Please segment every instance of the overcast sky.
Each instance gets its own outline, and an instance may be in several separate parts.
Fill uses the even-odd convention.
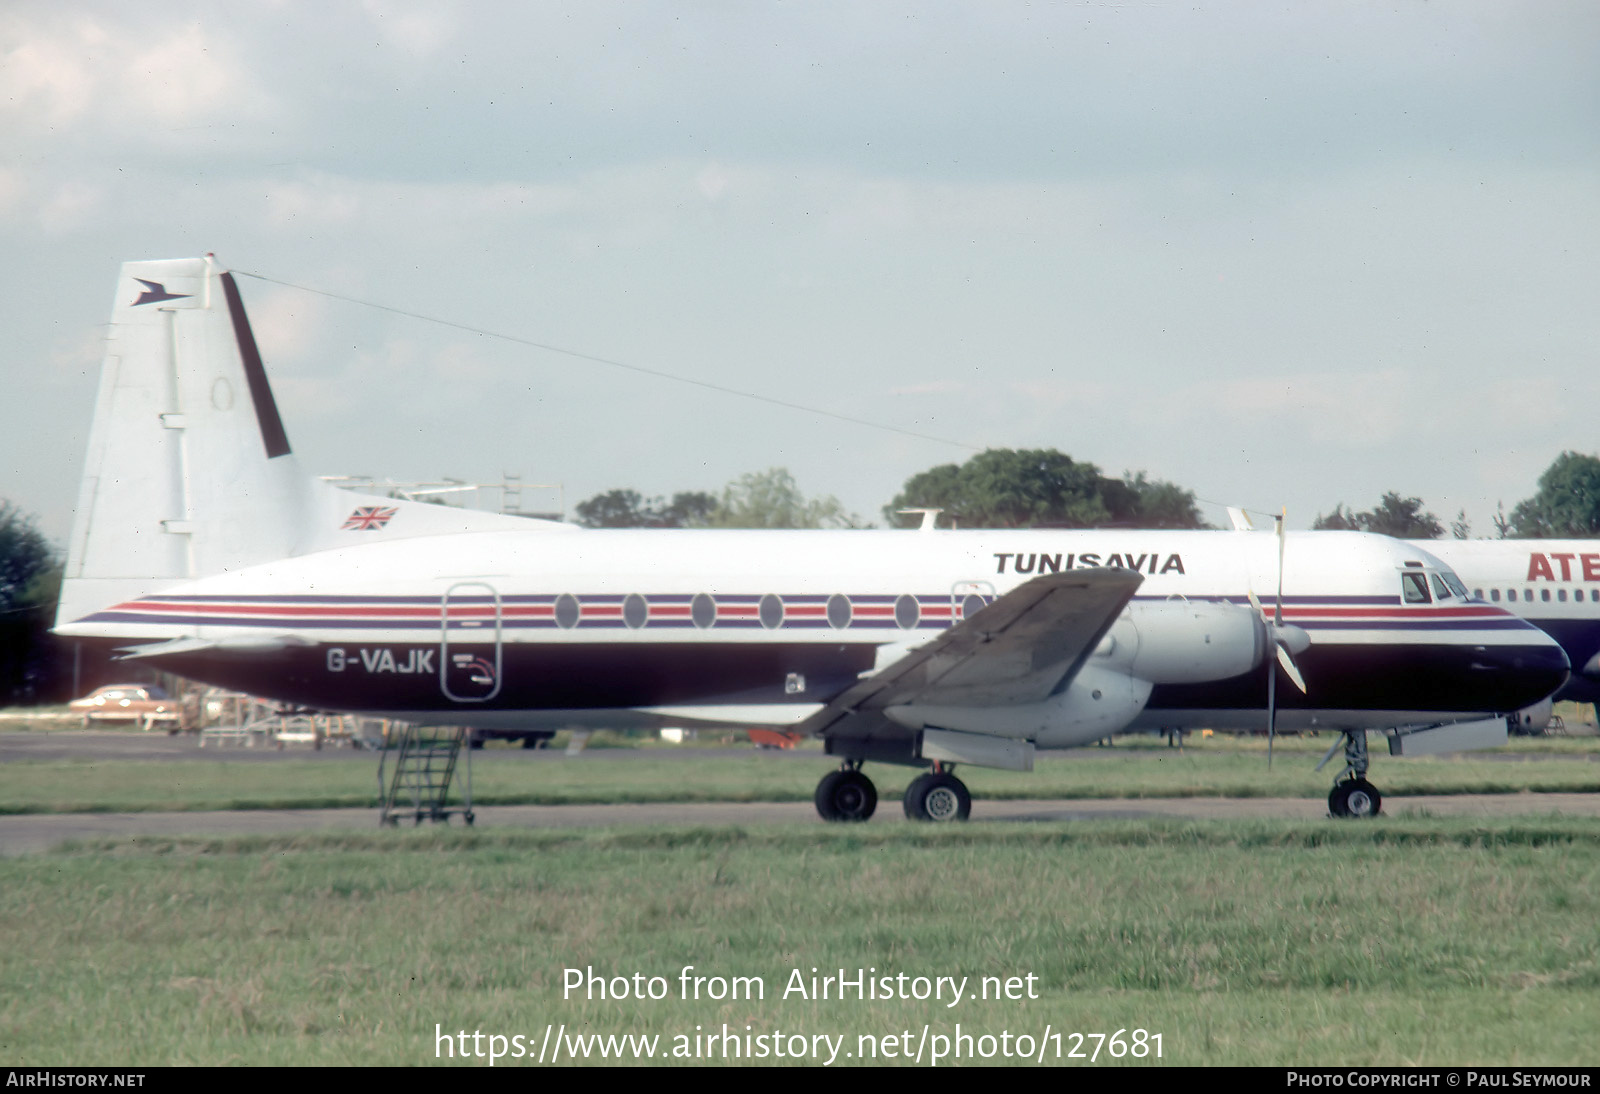
[[[987,447],[1054,447],[1114,474],[1142,470],[1220,502],[1288,512],[1295,528],[1341,502],[1368,509],[1386,489],[1419,496],[1445,522],[1461,508],[1484,535],[1499,500],[1510,510],[1561,450],[1600,451],[1600,5],[1550,2],[1246,3],[386,3],[8,3],[0,20],[0,486],[61,542],[69,527],[118,264],[213,251],[230,268],[954,441],[945,444],[734,397],[244,278],[240,281],[295,449],[316,472],[563,483],[568,506],[615,486],[656,494],[718,488],[741,473],[777,466],[871,520],[911,474]]]

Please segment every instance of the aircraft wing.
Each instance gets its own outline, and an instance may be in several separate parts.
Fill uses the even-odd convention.
[[[1124,608],[1143,579],[1135,572],[1115,568],[1077,570],[1036,577],[878,672],[851,687],[795,727],[799,733],[829,737],[905,737],[909,732],[880,713],[886,708],[907,703],[956,706],[1005,706],[1041,702],[1073,677]]]

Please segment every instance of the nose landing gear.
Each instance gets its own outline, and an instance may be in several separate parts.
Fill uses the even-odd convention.
[[[1381,809],[1381,795],[1373,785],[1364,779],[1353,779],[1336,784],[1330,793],[1328,801],[1331,816],[1345,818],[1364,818],[1378,815]]]
[[[1344,747],[1346,766],[1329,794],[1328,801],[1330,814],[1336,818],[1364,818],[1378,816],[1381,810],[1382,798],[1378,790],[1365,778],[1369,764],[1365,730],[1346,730],[1343,735],[1342,743]],[[1318,771],[1331,759],[1340,746],[1337,742],[1318,766]]]

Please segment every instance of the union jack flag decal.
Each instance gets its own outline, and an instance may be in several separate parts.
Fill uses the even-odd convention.
[[[342,526],[342,530],[381,530],[397,512],[397,507],[386,507],[371,506],[356,508]]]

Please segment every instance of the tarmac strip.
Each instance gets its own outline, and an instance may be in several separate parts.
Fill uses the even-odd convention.
[[[261,810],[190,812],[40,814],[0,816],[0,857],[48,851],[68,840],[189,836],[211,837],[324,831],[377,830],[378,811],[370,809]],[[602,805],[482,806],[476,809],[476,827],[565,828],[822,824],[811,803],[654,803]],[[1234,818],[1311,820],[1327,817],[1326,802],[1314,798],[1152,798],[1079,800],[978,800],[973,805],[972,823],[1058,822],[1079,820],[1169,818],[1200,820]],[[1387,816],[1600,816],[1600,793],[1520,793],[1516,794],[1388,797],[1383,804]],[[905,823],[899,801],[884,801],[871,823]],[[458,827],[464,822],[456,815],[448,823]]]

